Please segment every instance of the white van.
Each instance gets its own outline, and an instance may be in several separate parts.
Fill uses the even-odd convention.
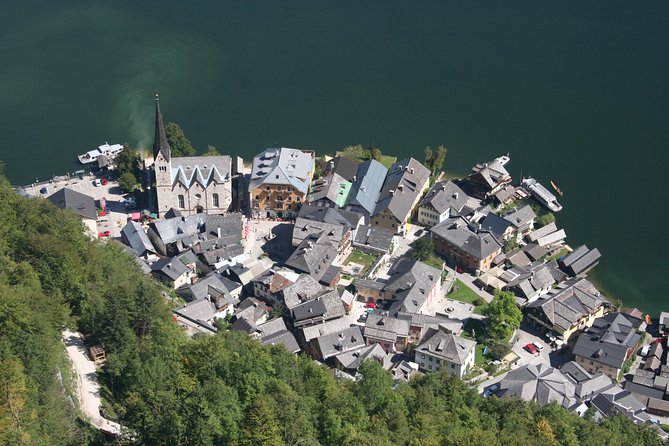
[[[96,179],[93,180],[93,185],[97,187],[101,186],[101,180],[96,178]]]

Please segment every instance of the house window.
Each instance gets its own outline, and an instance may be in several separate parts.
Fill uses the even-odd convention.
[[[183,195],[178,195],[178,202],[179,208],[185,208],[185,204],[184,197]]]
[[[433,366],[431,365],[428,366],[429,370],[433,370]]]
[[[429,357],[429,361],[432,362],[433,362],[434,357],[433,359],[433,357]]]
[[[256,200],[260,200],[260,195],[256,195]]]
[[[421,356],[421,359],[425,359],[425,355],[423,353]]]
[[[215,192],[212,196],[212,201],[213,207],[219,207],[219,195],[216,193]]]
[[[159,166],[159,171],[162,172],[166,172],[167,170],[167,166]]]
[[[453,369],[455,369],[455,364],[450,364],[450,368]]]
[[[296,197],[296,201],[299,202],[301,201],[301,199],[298,195],[298,197]]]

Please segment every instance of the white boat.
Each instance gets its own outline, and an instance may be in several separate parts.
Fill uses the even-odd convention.
[[[84,154],[78,156],[79,163],[86,164],[96,162],[99,157],[103,155],[110,159],[115,158],[123,149],[123,145],[119,144],[110,145],[106,143],[93,150],[89,151]]]
[[[535,198],[538,202],[553,212],[558,212],[562,210],[562,206],[558,202],[556,197],[547,189],[533,178],[529,177],[522,180],[522,185],[529,190],[529,191]]]

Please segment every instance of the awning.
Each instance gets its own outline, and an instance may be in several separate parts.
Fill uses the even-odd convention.
[[[141,217],[139,212],[133,212],[131,215],[131,219],[134,221],[139,221]]]

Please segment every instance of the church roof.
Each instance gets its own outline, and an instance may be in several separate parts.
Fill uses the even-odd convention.
[[[186,189],[190,189],[194,184],[199,184],[204,188],[213,183],[224,183],[230,181],[231,159],[229,156],[220,155],[216,156],[176,157],[172,159],[171,183],[173,187],[180,182]]]

